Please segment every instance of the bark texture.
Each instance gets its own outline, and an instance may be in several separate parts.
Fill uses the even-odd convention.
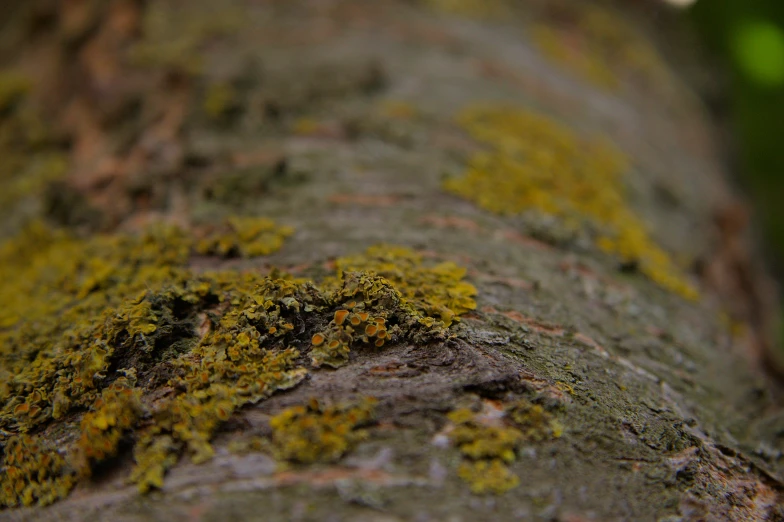
[[[655,49],[656,34],[668,34],[670,49],[678,46],[669,14],[648,3],[588,6],[583,2],[364,1],[121,1],[11,2],[3,35],[3,60],[35,83],[32,90],[9,83],[7,100],[22,91],[49,128],[45,145],[68,164],[55,174],[30,169],[26,186],[15,175],[40,153],[22,159],[3,180],[12,196],[4,203],[2,233],[12,238],[29,218],[42,217],[84,239],[100,234],[132,234],[159,220],[197,231],[230,216],[265,216],[295,230],[273,254],[225,261],[207,247],[188,261],[194,274],[215,269],[265,273],[275,266],[309,280],[334,271],[334,259],[361,253],[374,244],[400,245],[419,252],[428,268],[448,261],[467,269],[466,281],[476,286],[476,307],[434,338],[400,332],[380,348],[352,347],[347,363],[335,369],[311,364],[311,343],[295,342],[308,375],[298,385],[237,410],[212,438],[215,457],[197,465],[185,458],[168,471],[162,486],[144,494],[127,482],[136,432],[126,431],[117,457],[96,469],[65,498],[45,507],[13,507],[0,512],[5,520],[558,520],[564,522],[626,520],[784,520],[784,424],[769,322],[774,307],[764,275],[746,243],[746,217],[730,186],[711,128],[712,122],[697,98]],[[575,162],[588,164],[609,147],[624,157],[619,193],[624,212],[589,209],[595,184],[575,196],[559,185],[561,149],[540,161],[552,166],[552,181],[537,187],[569,208],[491,211],[510,189],[462,194],[448,187],[466,177],[482,152],[499,162],[540,149],[546,157],[552,140],[566,142]],[[292,453],[267,451],[277,431],[270,419],[315,397],[328,406],[377,398],[373,418],[343,456],[326,463],[298,464]],[[623,229],[630,222],[645,224],[645,246],[666,252],[666,277],[643,247],[600,247],[599,236]],[[164,393],[146,388],[142,397],[145,409]],[[511,133],[493,143],[493,120]],[[506,493],[481,492],[485,476]],[[59,442],[48,423],[32,430]],[[5,450],[18,425],[4,424]],[[522,146],[515,133],[543,140]],[[12,111],[0,87],[0,113]],[[492,450],[461,448],[491,440]],[[479,115],[479,132],[466,111]]]

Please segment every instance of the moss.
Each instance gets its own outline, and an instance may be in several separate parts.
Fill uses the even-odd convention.
[[[273,450],[277,458],[298,463],[331,462],[339,460],[353,445],[367,437],[367,431],[360,428],[372,422],[376,398],[366,398],[355,404],[325,406],[316,399],[311,399],[307,405],[288,408],[272,418],[270,422],[273,431],[271,438]]]
[[[532,210],[559,217],[567,227],[594,229],[595,241],[600,249],[617,257],[624,263],[638,266],[640,271],[658,284],[689,299],[696,299],[697,292],[674,263],[668,253],[655,244],[643,222],[628,204],[622,177],[628,163],[622,154],[605,142],[582,137],[546,117],[512,107],[479,105],[465,108],[458,121],[474,138],[487,145],[488,149],[473,155],[463,176],[445,180],[445,190],[470,200],[490,211],[505,215],[513,215]]]
[[[463,270],[449,263],[427,266],[415,252],[395,247],[372,248],[365,255],[338,260],[336,273],[320,286],[274,271],[268,275],[223,270],[195,275],[187,266],[196,241],[180,229],[157,225],[138,235],[98,235],[83,239],[34,221],[19,235],[0,246],[0,269],[4,275],[0,298],[7,305],[0,312],[0,436],[7,465],[19,470],[0,479],[4,506],[51,502],[65,495],[70,487],[119,451],[123,440],[132,446],[135,462],[130,478],[143,492],[162,485],[166,471],[185,454],[198,464],[214,455],[210,441],[218,428],[240,408],[297,385],[308,373],[307,361],[337,366],[347,361],[349,345],[367,343],[376,348],[390,339],[423,339],[441,336],[458,315],[473,306],[473,287],[462,282]],[[366,416],[362,409],[310,406],[306,417],[314,415],[326,422],[323,430],[342,433],[344,423]],[[22,433],[54,429],[65,438],[62,460],[45,457],[49,449]],[[319,356],[319,348],[329,346],[332,334],[352,338],[339,355]],[[337,458],[341,442],[310,449],[325,459]],[[259,239],[238,226],[236,236],[242,245]],[[390,273],[385,264],[401,258],[402,273]],[[307,460],[281,449],[286,459]]]
[[[623,77],[634,77],[643,85],[661,85],[670,81],[668,70],[653,46],[638,33],[631,29],[629,24],[608,9],[586,3],[556,2],[546,9],[541,22],[533,26],[531,33],[534,42],[546,56],[594,84],[605,89],[619,89]]]
[[[293,234],[294,230],[290,227],[277,225],[274,221],[266,218],[240,217],[230,217],[222,229],[209,234],[197,243],[196,249],[199,253],[207,255],[219,255],[225,257],[253,257],[271,254],[281,248],[285,239]]]

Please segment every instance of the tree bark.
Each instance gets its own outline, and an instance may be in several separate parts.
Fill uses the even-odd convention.
[[[4,202],[2,234],[13,238],[29,219],[42,217],[85,241],[100,235],[132,234],[159,220],[199,232],[230,216],[265,216],[295,230],[272,254],[226,261],[207,247],[189,258],[191,274],[216,270],[267,273],[272,266],[316,282],[374,244],[399,245],[416,252],[425,271],[449,261],[466,269],[477,306],[471,311],[447,304],[461,319],[432,335],[411,333],[402,320],[391,340],[378,349],[353,344],[346,363],[332,369],[311,356],[319,330],[306,321],[293,342],[307,376],[296,385],[238,409],[212,436],[215,457],[196,465],[184,454],[158,487],[144,494],[127,481],[140,431],[127,428],[117,457],[96,468],[66,497],[48,506],[8,507],[0,515],[7,520],[718,520],[784,520],[784,420],[770,317],[775,316],[769,281],[747,241],[746,212],[731,186],[711,118],[683,77],[700,68],[679,45],[690,45],[671,12],[646,2],[593,5],[575,2],[525,2],[312,0],[211,2],[117,0],[106,2],[9,2],[0,58],[34,83],[1,107],[4,118],[28,105],[46,122],[47,137],[20,162],[22,171],[47,149],[68,161],[63,174],[5,178],[12,198]],[[341,457],[304,465],[276,450],[270,419],[317,397],[322,405],[354,404],[375,397],[374,418]],[[534,202],[524,210],[503,206],[510,188],[488,189],[464,184],[484,154],[503,166],[497,183],[513,179],[552,198],[552,212]],[[475,475],[494,463],[520,483],[488,495]],[[611,162],[622,159],[620,189],[580,177],[606,174],[573,163]],[[512,172],[540,151],[553,169],[536,185]],[[516,433],[510,453],[472,454],[466,445]],[[603,234],[619,236],[639,222],[645,248],[600,245]],[[141,426],[167,384],[141,386]],[[51,419],[29,432],[50,437],[63,420]],[[604,207],[604,190],[621,196],[619,211]],[[104,391],[130,359],[106,369]],[[72,411],[71,430],[84,426],[85,408]],[[2,424],[5,448],[20,427]],[[667,50],[676,50],[677,66],[666,65]],[[589,191],[574,196],[567,184],[579,184]],[[529,427],[532,410],[542,419]],[[461,422],[463,407],[474,416]]]

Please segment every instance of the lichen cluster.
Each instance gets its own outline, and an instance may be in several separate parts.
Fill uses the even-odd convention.
[[[0,438],[3,444],[2,506],[46,504],[64,496],[75,483],[125,447],[132,447],[135,463],[130,479],[143,491],[162,485],[165,472],[185,454],[198,463],[212,457],[211,437],[238,408],[299,384],[309,371],[308,362],[320,360],[313,340],[338,328],[352,338],[350,345],[377,343],[392,338],[409,339],[443,335],[446,323],[473,306],[473,287],[462,282],[463,271],[452,264],[429,266],[412,251],[391,247],[373,249],[363,256],[336,260],[340,268],[319,287],[310,281],[298,280],[274,270],[268,274],[227,270],[197,274],[187,267],[197,241],[183,230],[158,225],[139,235],[100,235],[82,239],[36,222],[0,247],[0,300],[6,305],[0,311]],[[408,259],[390,281],[372,269],[385,271],[381,260]],[[319,415],[338,419],[342,410],[319,409]],[[331,364],[337,366],[347,361],[347,347]],[[53,455],[45,440],[56,440],[61,451]],[[416,292],[402,281],[424,283]],[[365,265],[361,271],[349,271],[353,265]]]
[[[596,85],[608,89],[617,89],[621,83],[621,78],[628,77],[637,79],[640,84],[659,85],[669,81],[667,68],[654,47],[643,36],[631,29],[629,24],[607,9],[589,3],[573,2],[555,2],[545,8],[541,21],[534,25],[531,30],[533,41],[546,56]]]
[[[473,298],[476,294],[476,288],[463,280],[467,271],[453,262],[444,262],[430,267],[423,262],[422,255],[402,247],[378,246],[369,248],[363,255],[339,258],[336,262],[337,267],[341,272],[360,271],[375,273],[388,281],[400,292],[404,304],[414,310],[422,324],[430,327],[439,322],[446,327],[459,320],[458,316],[476,308],[476,303]]]
[[[267,218],[247,217],[235,217],[229,217],[223,226],[209,232],[196,245],[197,252],[206,255],[217,255],[225,257],[251,257],[267,255],[280,249],[286,238],[292,235],[294,231],[292,227],[282,226]]]
[[[518,451],[524,442],[538,442],[560,437],[562,432],[561,426],[551,413],[525,399],[518,399],[505,405],[501,415],[485,416],[478,414],[467,408],[457,409],[448,414],[448,418],[452,424],[449,437],[452,442],[461,452],[463,459],[458,469],[458,476],[468,483],[475,494],[501,494],[519,485],[519,477],[510,470],[508,465],[516,460]]]
[[[12,70],[0,71],[0,187],[0,214],[16,208],[17,204],[32,196],[39,195],[47,184],[64,176],[67,164],[65,156],[41,114],[29,98],[32,80],[20,72]]]
[[[688,282],[667,253],[653,241],[645,225],[628,204],[622,176],[627,166],[622,154],[605,142],[583,137],[552,120],[540,115],[513,107],[476,105],[465,109],[459,119],[460,123],[473,137],[488,147],[470,158],[465,174],[445,181],[445,190],[470,200],[490,211],[505,215],[519,214],[531,210],[560,218],[565,225],[593,231],[597,247],[620,258],[623,262],[637,265],[640,271],[658,284],[687,298],[696,298],[696,291]]]
[[[401,247],[378,246],[370,248],[362,255],[339,258],[336,262],[339,276],[325,280],[324,286],[330,289],[337,308],[326,329],[318,331],[312,338],[312,361],[315,366],[325,365],[338,367],[347,362],[351,345],[358,342],[381,347],[390,338],[405,332],[423,332],[430,334],[444,331],[464,313],[477,307],[473,297],[476,293],[475,287],[463,280],[465,269],[449,262],[426,267],[420,254]]]
[[[282,460],[299,463],[330,462],[338,461],[353,445],[367,438],[367,431],[361,428],[373,420],[374,408],[377,400],[373,398],[366,398],[358,403],[326,406],[316,399],[311,399],[307,405],[294,406],[283,411],[271,419],[270,424],[272,428],[271,442],[275,456]]]

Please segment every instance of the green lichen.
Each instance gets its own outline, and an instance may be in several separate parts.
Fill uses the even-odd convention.
[[[222,228],[211,232],[197,243],[196,249],[199,253],[207,255],[219,255],[225,257],[252,257],[268,255],[280,249],[286,238],[292,235],[294,231],[291,227],[277,225],[274,221],[266,218],[240,217],[230,217]]]
[[[125,440],[133,449],[135,463],[130,478],[143,492],[162,485],[166,471],[185,454],[198,464],[214,455],[210,441],[221,424],[240,408],[297,385],[309,372],[308,361],[336,366],[346,362],[349,348],[329,361],[320,355],[313,338],[336,327],[352,338],[353,346],[372,342],[375,350],[388,339],[416,339],[442,336],[448,324],[473,305],[473,287],[462,282],[463,270],[451,264],[428,266],[414,251],[393,247],[371,249],[363,256],[338,260],[339,269],[320,286],[276,271],[267,275],[226,270],[196,274],[187,266],[198,242],[182,229],[157,225],[138,235],[97,235],[83,239],[34,221],[22,233],[0,246],[0,300],[8,305],[0,309],[0,434],[7,471],[0,479],[3,506],[46,504],[66,495],[72,486],[117,453]],[[341,435],[344,419],[364,416],[359,410],[310,406],[309,414],[316,414]],[[54,429],[64,441],[58,458],[49,457],[50,448],[31,435]],[[341,452],[338,442],[312,450],[328,460]],[[392,274],[384,264],[403,258],[404,273]],[[290,452],[286,459],[306,461]],[[349,271],[359,264],[366,269]]]
[[[307,405],[297,406],[286,409],[271,419],[270,424],[273,430],[271,440],[273,451],[277,458],[297,463],[334,462],[338,460],[354,445],[367,437],[367,431],[361,428],[373,420],[374,408],[377,401],[373,398],[367,398],[356,404],[326,406],[312,398]]]
[[[696,299],[697,292],[663,249],[656,245],[643,222],[628,204],[622,176],[628,165],[623,155],[605,142],[580,136],[567,128],[543,116],[513,107],[476,105],[465,109],[459,118],[460,124],[475,138],[489,147],[471,156],[465,175],[444,181],[446,190],[474,202],[487,210],[504,215],[513,215],[533,210],[560,218],[566,226],[594,230],[596,246],[626,262],[637,265],[641,272],[660,285],[689,299]]]
[[[469,484],[473,493],[481,495],[486,494],[493,494],[500,495],[518,486],[520,482],[519,477],[509,469],[505,463],[499,459],[485,460],[462,462],[458,469],[458,476]]]
[[[80,427],[81,436],[73,456],[73,465],[79,470],[81,475],[89,475],[92,462],[100,462],[116,454],[122,435],[134,427],[143,410],[140,398],[140,390],[133,387],[133,380],[121,377],[102,392],[101,396],[93,405],[90,411],[82,419]]]

